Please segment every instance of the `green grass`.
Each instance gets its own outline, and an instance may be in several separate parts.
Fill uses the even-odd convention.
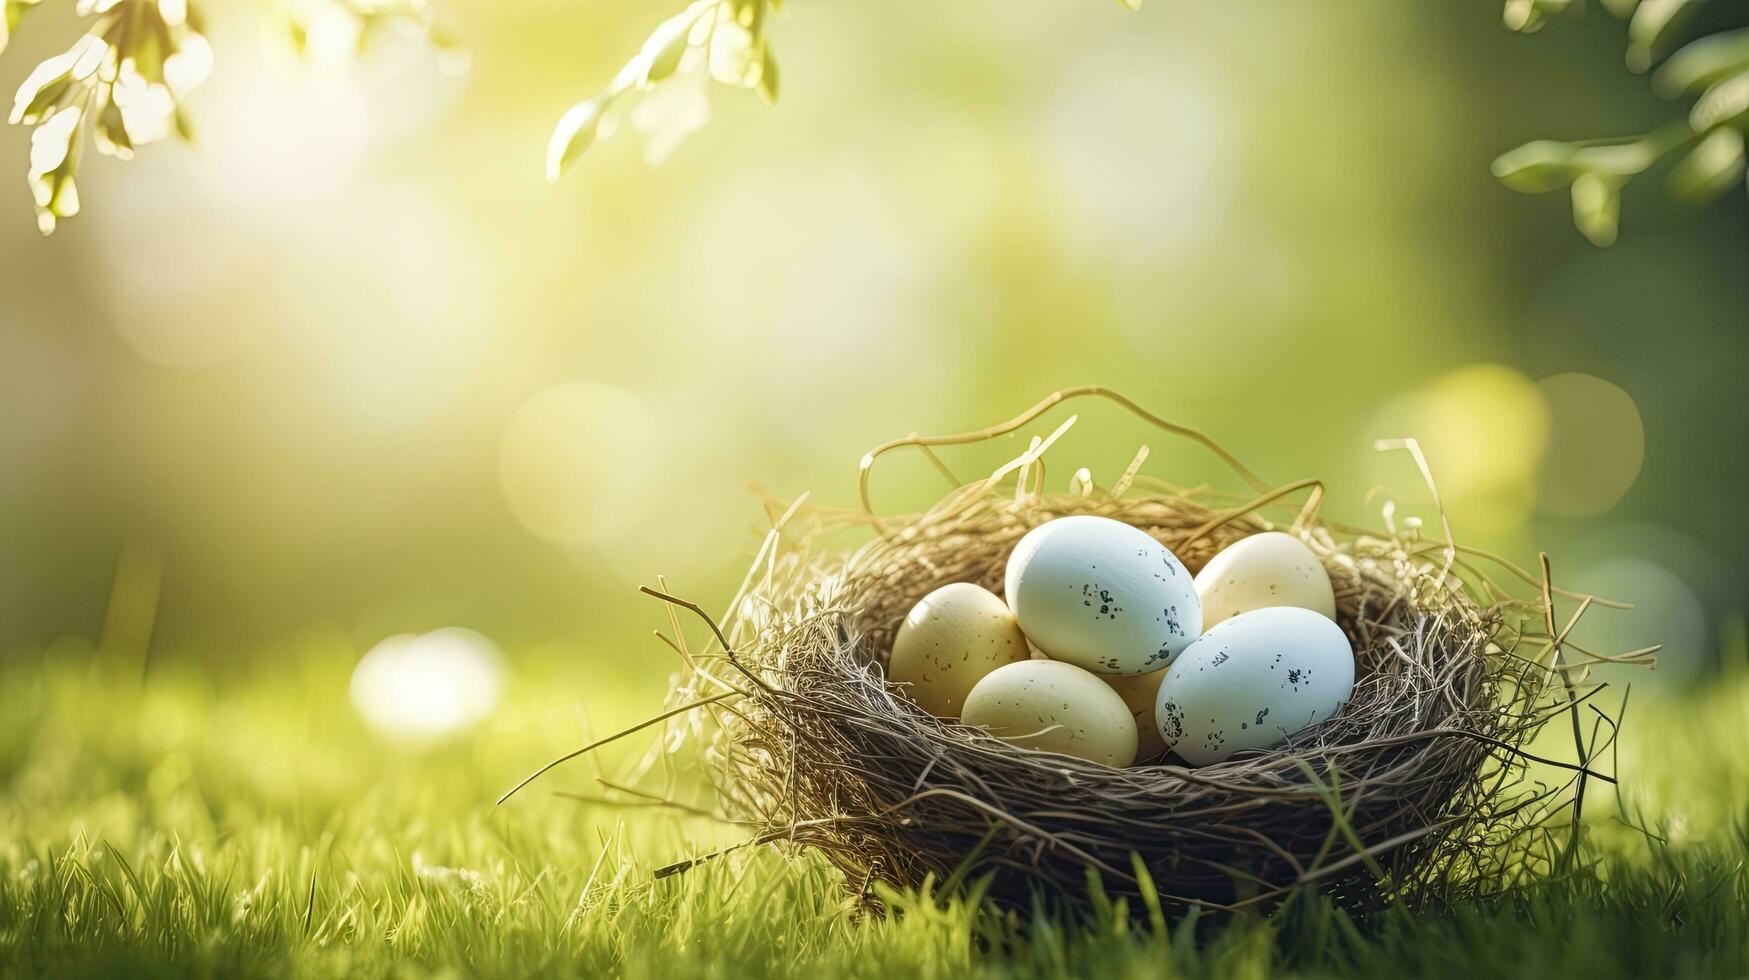
[[[498,718],[468,739],[421,752],[381,745],[356,723],[344,696],[350,652],[318,643],[218,680],[187,668],[159,668],[145,685],[79,649],[14,661],[0,673],[0,976],[449,976],[630,975],[948,977],[1076,974],[1101,977],[1430,976],[1644,977],[1749,975],[1749,793],[1749,681],[1732,676],[1691,697],[1636,711],[1619,761],[1630,803],[1668,833],[1665,846],[1611,828],[1612,801],[1600,801],[1582,869],[1512,898],[1417,915],[1396,912],[1355,920],[1313,897],[1271,918],[1169,921],[1150,910],[1098,906],[1076,921],[998,912],[965,895],[892,895],[896,916],[859,915],[820,859],[768,849],[740,852],[657,882],[651,870],[680,857],[736,841],[735,831],[666,811],[579,804],[545,790],[592,790],[590,763],[578,761],[500,809],[490,800],[535,763],[584,737],[579,703],[599,713],[587,726],[601,732],[642,714],[660,692],[624,678],[601,690],[582,667],[525,668]]]

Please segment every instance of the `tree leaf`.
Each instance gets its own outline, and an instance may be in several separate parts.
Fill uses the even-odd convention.
[[[36,207],[39,229],[46,236],[55,230],[58,218],[69,217],[79,213],[79,200],[75,177],[78,169],[80,150],[79,128],[84,116],[84,108],[82,103],[61,108],[35,128],[31,135],[31,163],[27,178]]]
[[[779,74],[778,67],[769,45],[762,45],[762,53],[759,80],[759,91],[768,103],[775,103],[778,97],[779,89]]]
[[[1693,5],[1694,0],[1643,0],[1634,10],[1628,26],[1629,43],[1626,57],[1629,68],[1637,73],[1648,70],[1659,47],[1681,15]]]
[[[0,6],[0,52],[4,51],[22,16],[24,3],[19,0],[4,0]]]
[[[1626,141],[1583,146],[1574,153],[1574,163],[1580,170],[1618,178],[1626,178],[1640,173],[1652,165],[1668,148],[1654,135]]]
[[[1670,173],[1669,186],[1671,194],[1684,199],[1702,201],[1715,197],[1741,180],[1745,170],[1745,138],[1743,132],[1733,127],[1720,127],[1711,131]]]
[[[127,56],[133,60],[135,69],[149,83],[164,84],[164,62],[175,49],[175,42],[169,37],[168,28],[157,14],[156,4],[148,8],[135,8],[145,12],[139,15],[144,21],[144,29],[129,35]]]
[[[1498,157],[1491,165],[1492,174],[1506,187],[1524,193],[1544,193],[1568,185],[1582,172],[1574,163],[1577,148],[1569,143],[1547,140],[1539,140],[1525,144]]]
[[[93,132],[99,152],[125,160],[132,158],[134,146],[126,127],[122,111],[114,98],[104,99],[95,121]]]
[[[1703,93],[1690,112],[1690,125],[1698,132],[1705,132],[1715,127],[1742,119],[1749,115],[1749,71],[1744,71],[1714,83]]]
[[[1596,246],[1605,247],[1612,245],[1618,236],[1620,203],[1619,183],[1594,173],[1585,173],[1574,180],[1571,191],[1575,226]]]
[[[642,78],[645,85],[655,84],[673,75],[678,68],[684,55],[690,44],[690,33],[699,16],[700,6],[695,3],[679,14],[661,23],[652,33],[639,54],[648,62]]]
[[[72,86],[73,80],[70,74],[63,74],[50,79],[33,92],[26,103],[25,94],[30,85],[28,80],[18,91],[19,103],[15,105],[11,118],[13,124],[33,124],[41,120],[59,105]]]
[[[1530,34],[1541,30],[1545,25],[1547,17],[1565,12],[1572,4],[1574,0],[1506,0],[1502,13],[1503,24],[1510,30],[1520,33]]]
[[[174,110],[172,116],[173,127],[179,139],[184,143],[193,144],[197,140],[192,120],[189,115],[179,104]]]
[[[1545,25],[1535,0],[1506,0],[1502,13],[1502,22],[1507,29],[1515,32],[1528,34],[1537,32]]]
[[[1673,97],[1702,88],[1749,68],[1749,28],[1699,38],[1679,49],[1653,75],[1653,88],[1666,97]]]
[[[767,12],[767,4],[762,0],[730,0],[731,15],[733,20],[756,37],[762,36],[765,16]]]
[[[4,7],[0,14],[0,52],[4,51],[22,19],[26,10],[37,5],[41,0],[0,0],[0,6]]]
[[[595,140],[604,106],[598,98],[577,104],[564,114],[556,126],[549,143],[546,164],[547,179],[554,182]]]
[[[730,19],[726,19],[716,24],[708,42],[708,69],[712,77],[723,84],[746,88],[755,88],[759,83],[763,53],[759,39],[753,36],[748,29]]]

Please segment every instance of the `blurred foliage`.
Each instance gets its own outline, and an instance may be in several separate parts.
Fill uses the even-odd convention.
[[[1749,27],[1706,33],[1678,47],[1683,21],[1708,5],[1704,0],[1599,0],[1608,11],[1627,21],[1626,65],[1637,74],[1653,70],[1652,88],[1666,98],[1691,98],[1695,101],[1684,119],[1640,136],[1572,142],[1537,140],[1497,157],[1492,172],[1507,187],[1530,194],[1570,188],[1575,227],[1596,246],[1610,246],[1619,234],[1621,189],[1631,180],[1667,158],[1680,157],[1668,173],[1667,188],[1672,197],[1689,201],[1708,201],[1745,183],[1745,132],[1749,130]],[[1547,18],[1576,6],[1575,0],[1507,0],[1503,18],[1508,29],[1528,33],[1541,30]]]
[[[75,181],[87,133],[102,154],[130,160],[136,147],[160,139],[173,131],[187,139],[190,132],[180,102],[211,73],[211,54],[197,15],[181,0],[78,0],[77,14],[94,19],[88,32],[67,51],[40,63],[19,89],[8,121],[34,127],[28,178],[42,233],[52,233],[58,220],[78,213],[80,205]],[[7,0],[8,28],[14,26],[24,6]]]
[[[1594,245],[1610,246],[1619,232],[1621,190],[1630,180],[1668,157],[1683,154],[1667,176],[1670,194],[1683,200],[1708,201],[1744,182],[1745,130],[1749,128],[1749,28],[1707,34],[1670,53],[1683,21],[1703,0],[1599,0],[1610,12],[1627,21],[1627,65],[1642,73],[1664,58],[1652,81],[1664,96],[1695,98],[1685,121],[1640,136],[1572,142],[1536,140],[1498,157],[1492,170],[1505,186],[1531,194],[1569,188],[1575,225]],[[135,148],[174,132],[187,139],[191,130],[181,103],[211,72],[212,56],[189,0],[77,0],[79,16],[96,18],[89,33],[66,52],[41,64],[17,93],[11,123],[35,126],[29,180],[43,234],[80,209],[76,178],[87,131],[103,154],[128,159]],[[553,181],[590,147],[628,124],[644,136],[646,159],[658,164],[712,115],[707,90],[712,82],[777,97],[780,73],[767,36],[767,20],[781,8],[781,0],[696,0],[659,25],[601,93],[573,106],[560,118],[549,140],[545,173]],[[285,30],[300,52],[323,19],[337,12],[351,19],[359,46],[386,23],[415,23],[441,49],[455,55],[461,48],[454,31],[439,23],[426,0],[302,0],[284,5]],[[1502,19],[1513,30],[1529,34],[1578,4],[1573,0],[1507,0]],[[42,0],[4,0],[1,51],[24,13]],[[1139,9],[1141,0],[1119,0],[1128,9]]]
[[[1631,614],[1586,616],[1682,650],[1692,667],[1655,678],[1705,678],[1712,618],[1740,610],[1749,528],[1738,499],[1749,461],[1718,448],[1749,440],[1743,195],[1694,217],[1659,209],[1613,250],[1595,250],[1488,176],[1486,147],[1510,144],[1553,114],[1605,131],[1635,125],[1661,105],[1628,74],[1585,54],[1615,45],[1613,20],[1583,17],[1526,45],[1485,10],[1373,0],[1335,6],[1058,4],[971,0],[938,9],[928,32],[875,3],[792,5],[778,22],[784,109],[711,80],[716,121],[656,170],[628,138],[589,149],[587,178],[549,184],[531,153],[569,102],[552,80],[612,76],[649,32],[628,6],[455,0],[476,68],[452,77],[419,33],[386,21],[358,58],[350,16],[311,15],[303,57],[287,41],[284,13],[251,2],[206,6],[202,32],[223,57],[188,109],[201,124],[201,146],[160,145],[123,167],[84,167],[78,189],[109,202],[40,241],[23,194],[0,198],[0,654],[64,635],[125,637],[162,655],[219,663],[312,628],[342,629],[364,648],[389,635],[465,625],[505,647],[587,641],[639,662],[655,614],[634,590],[660,574],[707,606],[733,593],[766,521],[758,492],[854,507],[857,457],[892,436],[984,426],[1067,384],[1101,383],[1217,438],[1268,479],[1324,478],[1334,518],[1376,526],[1382,485],[1400,489],[1399,510],[1432,518],[1413,468],[1370,451],[1377,438],[1420,437],[1462,540],[1529,562],[1546,547],[1563,585],[1597,565],[1618,575],[1597,590],[1642,597],[1650,574],[1668,601]],[[1050,462],[1054,489],[1083,465],[1109,484],[1147,436],[1118,417],[1089,411]],[[33,7],[6,60],[21,78],[76,20],[72,2]],[[943,491],[934,469],[901,462],[876,487],[878,507],[924,507]],[[1233,488],[1205,453],[1157,443],[1144,475]],[[946,460],[965,479],[1019,451],[1006,445]],[[0,159],[26,153],[29,130],[0,128]]]
[[[656,28],[637,55],[624,66],[604,92],[569,109],[558,123],[550,140],[547,158],[547,179],[554,180],[594,142],[609,137],[617,129],[621,113],[629,114],[632,126],[646,137],[646,157],[653,164],[662,162],[677,143],[709,119],[709,107],[703,89],[711,82],[759,91],[768,101],[776,102],[779,82],[778,68],[766,35],[768,18],[782,8],[779,0],[697,0]]]
[[[34,127],[28,179],[42,234],[52,234],[59,220],[80,212],[77,178],[84,147],[89,139],[102,155],[131,160],[136,148],[173,134],[191,141],[193,128],[183,108],[186,98],[212,74],[213,53],[204,34],[198,7],[187,0],[76,0],[75,14],[90,21],[89,30],[65,52],[41,62],[17,91],[9,122]],[[403,19],[422,26],[440,46],[454,47],[454,37],[439,29],[425,0],[305,0],[284,5],[286,26],[293,44],[301,51],[307,42],[313,21],[337,15],[350,19],[360,44],[385,22]],[[5,49],[25,12],[43,0],[4,0],[4,25],[0,27],[0,52]]]

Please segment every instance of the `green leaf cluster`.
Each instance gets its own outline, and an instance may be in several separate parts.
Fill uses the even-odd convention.
[[[546,160],[547,179],[555,180],[595,143],[612,135],[630,103],[663,87],[681,84],[687,78],[706,80],[737,88],[757,90],[768,102],[776,102],[779,85],[778,68],[767,37],[767,21],[781,8],[781,0],[697,0],[657,26],[638,53],[626,63],[604,91],[572,107],[561,117],[550,139]]]
[[[179,0],[81,0],[76,12],[91,19],[90,29],[67,50],[40,63],[17,91],[9,122],[34,127],[28,176],[41,232],[51,234],[60,219],[77,214],[80,206],[76,178],[85,143],[89,138],[101,154],[130,160],[136,148],[173,132],[186,136],[190,130],[180,108],[182,99],[211,73],[211,54],[195,13]],[[5,17],[9,33],[24,5],[8,1]]]
[[[209,78],[214,60],[197,8],[186,0],[78,0],[74,11],[89,22],[88,30],[69,49],[38,64],[16,93],[9,122],[33,127],[28,178],[42,234],[51,234],[61,220],[79,213],[78,172],[88,142],[102,155],[128,160],[137,148],[172,135],[191,141],[193,128],[182,106],[190,93]],[[393,20],[416,22],[442,51],[458,51],[460,43],[438,23],[426,0],[327,0],[355,20],[361,45],[383,24]],[[0,0],[0,52],[4,49],[25,13],[41,0]],[[287,28],[294,46],[302,50],[308,36],[306,7],[289,7]]]
[[[1749,28],[1701,36],[1670,52],[1683,20],[1699,0],[1607,0],[1606,9],[1627,21],[1627,65],[1636,72],[1651,71],[1654,90],[1668,98],[1694,98],[1686,118],[1636,137],[1570,142],[1537,139],[1503,154],[1492,163],[1493,174],[1508,188],[1525,193],[1543,193],[1566,188],[1571,195],[1575,225],[1585,237],[1600,247],[1614,243],[1619,233],[1621,189],[1631,180],[1667,158],[1676,158],[1666,177],[1670,196],[1689,201],[1708,201],[1745,182],[1745,134],[1749,129]],[[1507,0],[1503,17],[1508,28],[1528,33],[1542,28],[1547,17],[1570,8],[1573,0]]]

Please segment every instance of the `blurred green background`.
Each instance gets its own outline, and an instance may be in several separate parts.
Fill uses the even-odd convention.
[[[1668,204],[1652,181],[1629,189],[1621,243],[1598,251],[1572,231],[1563,197],[1520,198],[1493,182],[1488,161],[1526,139],[1641,132],[1671,113],[1621,62],[1621,24],[1596,9],[1529,38],[1503,30],[1497,4],[1151,4],[1137,14],[1094,0],[969,0],[948,4],[797,1],[772,30],[785,87],[775,110],[746,92],[715,91],[712,122],[655,169],[629,132],[598,147],[557,186],[543,181],[541,152],[557,115],[604,83],[665,13],[646,4],[461,1],[447,8],[466,36],[472,70],[454,77],[418,38],[382,37],[360,58],[295,60],[282,34],[248,3],[207,10],[218,68],[191,104],[199,145],[150,147],[128,165],[92,158],[80,178],[87,213],[39,239],[23,179],[29,133],[0,132],[0,165],[17,173],[0,210],[0,651],[92,643],[211,669],[317,645],[363,651],[390,635],[460,625],[490,637],[525,684],[559,658],[611,691],[634,682],[653,704],[673,657],[647,635],[666,615],[634,588],[664,573],[675,590],[714,606],[731,593],[767,519],[751,486],[850,506],[860,454],[886,437],[988,425],[1064,385],[1100,382],[1213,435],[1271,481],[1323,476],[1335,516],[1376,524],[1382,483],[1413,513],[1432,514],[1409,459],[1372,451],[1374,438],[1416,435],[1426,445],[1459,538],[1530,563],[1547,547],[1560,583],[1637,600],[1635,612],[1593,615],[1593,643],[1608,650],[1667,643],[1653,688],[1702,683],[1723,650],[1737,657],[1748,558],[1749,203],[1739,191],[1706,210]],[[1096,407],[1054,455],[1058,484],[1079,464],[1109,483],[1145,439],[1153,475],[1186,483],[1222,478],[1206,458]],[[5,86],[69,40],[70,14],[44,9],[0,62]],[[897,463],[876,490],[887,507],[914,506],[940,490],[928,469]],[[950,457],[965,476],[1024,446]]]

